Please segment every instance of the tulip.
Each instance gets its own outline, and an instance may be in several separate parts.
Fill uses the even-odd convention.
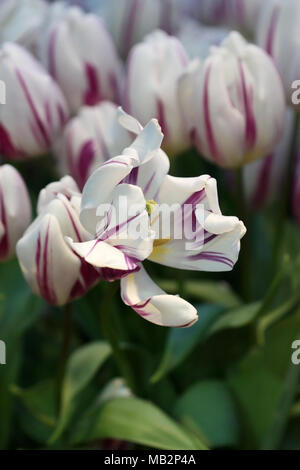
[[[6,85],[6,105],[0,105],[0,152],[9,159],[23,159],[42,154],[48,151],[57,133],[67,120],[68,116],[68,108],[61,91],[49,75],[29,53],[19,45],[11,43],[5,43],[0,50],[0,81]]]
[[[119,101],[119,91],[122,69],[112,40],[101,19],[92,14],[86,14],[77,7],[69,7],[59,4],[55,4],[50,9],[44,25],[44,33],[41,40],[39,55],[43,63],[60,86],[66,97],[72,111],[76,112],[82,105],[95,105],[104,100]]]
[[[171,153],[179,153],[189,146],[186,136],[179,107],[178,90],[178,84],[179,78],[187,66],[188,60],[184,50],[177,38],[168,35],[160,30],[148,35],[144,41],[133,48],[128,60],[127,76],[123,104],[126,111],[134,116],[144,125],[152,118],[158,118],[164,134],[164,148]]]
[[[271,0],[264,3],[257,27],[257,43],[267,51],[274,60],[283,80],[288,103],[291,104],[291,96],[294,91],[292,87],[294,81],[299,80],[300,66],[300,38],[299,34],[300,24],[300,2],[297,0]]]
[[[75,182],[70,177],[66,177],[59,182],[52,183],[41,192],[38,204],[38,218],[31,224],[17,244],[17,254],[22,271],[27,282],[34,293],[44,298],[48,303],[61,306],[85,294],[100,278],[100,273],[75,254],[64,239],[68,236],[77,241],[83,241],[87,239],[87,234],[79,220],[80,196]]]
[[[215,179],[205,175],[195,178],[180,178],[169,176],[169,159],[160,149],[163,135],[157,121],[153,119],[143,128],[134,118],[122,113],[119,120],[125,128],[137,134],[137,138],[122,154],[107,161],[92,174],[84,187],[81,206],[80,220],[87,231],[94,235],[94,242],[78,243],[69,240],[72,247],[80,256],[97,268],[113,263],[112,269],[124,269],[122,255],[126,254],[130,259],[131,272],[121,278],[121,293],[124,303],[132,307],[140,316],[157,325],[177,327],[189,327],[197,321],[197,313],[195,308],[179,296],[168,295],[153,282],[140,263],[146,258],[163,265],[186,270],[219,271],[230,271],[237,260],[240,247],[240,240],[245,232],[245,226],[235,217],[226,217],[222,215],[219,206]],[[169,236],[161,237],[160,215],[157,211],[161,204],[166,204],[168,208],[176,203],[178,208],[187,207],[187,211],[179,212],[179,218],[170,219]],[[113,210],[120,214],[120,194],[126,196],[129,210],[121,212],[122,216],[118,223],[111,223]],[[186,233],[180,238],[175,237],[176,230],[186,222],[195,226],[195,232],[188,238]],[[130,238],[130,229],[138,217],[139,226],[143,224],[145,229],[138,238]],[[133,218],[129,216],[130,207],[138,201],[140,209]],[[98,212],[107,203],[109,208],[104,216]],[[111,251],[112,246],[118,249],[119,253]],[[198,215],[201,208],[203,209],[203,218]],[[144,212],[146,206],[147,216]]]
[[[244,174],[243,178],[245,186],[246,197],[250,206],[257,208],[268,205],[272,203],[280,198],[280,193],[278,189],[286,173],[288,164],[288,159],[291,143],[293,130],[294,112],[288,108],[286,112],[284,133],[280,142],[272,154],[263,159],[258,160],[254,162],[244,166],[243,170]]]
[[[0,43],[6,42],[8,41],[17,42],[31,49],[34,49],[39,32],[40,27],[48,8],[47,3],[43,0],[2,0],[0,7]]]
[[[218,46],[225,38],[229,34],[229,30],[224,28],[207,26],[199,23],[190,18],[186,18],[181,24],[177,36],[181,42],[190,59],[200,58],[201,59],[205,59],[209,54],[211,46]]]
[[[129,0],[125,1],[113,0],[102,0],[100,6],[98,1],[96,10],[105,20],[121,55],[125,57],[133,46],[137,43],[143,40],[146,35],[157,29],[162,29],[170,34],[176,31],[177,25],[177,9],[174,0]],[[89,0],[89,4],[93,3],[93,0]]]
[[[81,108],[77,116],[70,120],[66,126],[63,133],[56,146],[56,152],[61,175],[69,174],[73,177],[81,189],[82,189],[88,177],[98,166],[108,159],[119,154],[131,143],[132,139],[131,135],[119,123],[117,117],[117,106],[109,102],[103,102],[94,107],[85,107]]]
[[[185,75],[181,78],[179,88],[180,101],[187,129],[200,153],[209,160],[223,167],[235,168],[265,156],[271,154],[282,135],[283,129],[285,105],[282,84],[278,73],[272,61],[264,51],[256,46],[246,42],[238,32],[232,32],[223,42],[221,46],[212,48],[209,56],[203,63],[197,62],[192,63]]]
[[[5,261],[11,258],[15,253],[15,248],[18,241],[21,237],[31,221],[31,204],[28,192],[25,184],[19,172],[13,167],[10,165],[6,164],[0,167],[0,260]]]

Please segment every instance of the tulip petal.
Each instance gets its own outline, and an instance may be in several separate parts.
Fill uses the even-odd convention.
[[[125,304],[131,307],[143,318],[157,325],[171,327],[188,327],[193,325],[198,319],[196,309],[190,304],[179,296],[167,294],[154,283],[142,267],[137,273],[130,274],[121,280],[121,295]]]
[[[63,305],[69,301],[71,292],[79,276],[81,265],[80,259],[67,246],[64,239],[58,222],[53,215],[47,214],[39,219],[39,222],[30,227],[17,245],[17,253],[23,274],[34,293],[41,296],[51,304],[59,305]]]
[[[129,256],[125,255],[122,251],[107,243],[97,240],[93,240],[81,243],[74,243],[72,239],[66,237],[65,240],[73,250],[76,253],[88,263],[97,268],[106,268],[123,271],[131,271],[136,269],[137,265]]]

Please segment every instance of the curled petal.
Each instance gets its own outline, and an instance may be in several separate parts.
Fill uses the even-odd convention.
[[[143,318],[157,325],[171,327],[188,327],[193,325],[198,319],[196,309],[190,304],[179,296],[167,294],[154,283],[142,267],[141,270],[127,276],[121,280],[121,295],[125,304],[131,307]]]

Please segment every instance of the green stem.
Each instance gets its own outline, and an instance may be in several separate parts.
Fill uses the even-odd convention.
[[[115,283],[108,285],[100,307],[100,319],[103,336],[107,339],[112,349],[113,355],[120,372],[130,388],[134,392],[136,392],[136,388],[135,379],[130,366],[128,362],[126,357],[126,353],[120,349],[119,342],[115,333],[115,330],[111,323],[111,311],[110,313],[113,298],[116,291],[118,287],[118,283]]]
[[[288,213],[289,207],[290,202],[291,190],[293,183],[293,177],[295,158],[297,154],[298,148],[298,133],[299,125],[300,113],[296,113],[294,120],[293,131],[289,155],[288,165],[280,203],[278,210],[278,216],[276,221],[275,232],[274,245],[273,249],[272,272],[275,272],[279,265],[281,259],[284,239],[285,231],[285,220]]]
[[[61,400],[63,383],[65,372],[66,365],[70,348],[72,333],[72,304],[68,304],[64,307],[63,324],[63,337],[58,366],[57,375],[57,395],[58,409],[60,409]]]
[[[279,448],[287,426],[292,406],[296,395],[300,377],[300,367],[291,363],[288,370],[285,381],[284,386],[283,392],[276,411],[273,422],[269,431],[263,443],[262,450],[275,450]]]
[[[249,301],[251,297],[250,280],[250,255],[249,236],[248,231],[242,240],[241,245],[240,261],[241,273],[241,290],[242,296],[244,300]],[[245,194],[243,176],[243,166],[235,170],[236,178],[237,197],[238,211],[238,215],[243,222],[248,229],[248,215],[247,204]]]

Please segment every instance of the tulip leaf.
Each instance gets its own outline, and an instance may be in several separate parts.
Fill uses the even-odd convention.
[[[25,415],[22,421],[23,427],[25,426],[28,435],[39,442],[45,443],[49,438],[53,432],[57,421],[57,409],[55,389],[55,380],[49,379],[38,383],[31,387],[23,389],[15,385],[11,386],[11,391],[22,403],[28,411]]]
[[[248,354],[234,369],[230,372],[228,382],[236,398],[245,418],[248,428],[248,439],[255,440],[255,449],[259,444],[270,427],[282,390],[282,383],[279,377],[270,370],[266,364],[261,350],[255,349]]]
[[[71,355],[67,364],[66,371],[63,383],[61,405],[61,409],[56,429],[51,437],[49,442],[51,443],[55,442],[65,429],[74,412],[75,404],[75,400],[78,395],[87,385],[92,379],[101,365],[104,363],[111,353],[111,348],[105,341],[99,341],[83,346],[78,349]]]
[[[201,435],[203,435],[209,447],[228,447],[238,444],[239,436],[239,426],[237,410],[231,393],[225,383],[215,380],[211,380],[198,383],[189,388],[179,399],[176,404],[175,411],[176,415],[181,421],[197,427]]]
[[[198,307],[198,322],[190,328],[184,329],[170,329],[162,359],[157,369],[151,378],[151,382],[155,383],[162,379],[165,375],[176,367],[190,354],[192,350],[204,340],[213,323],[223,314],[225,308],[218,305],[208,305],[202,305]]]
[[[228,308],[232,308],[241,305],[242,301],[227,282],[220,282],[196,280],[188,280],[184,282],[184,289],[187,296],[195,299],[221,305]],[[167,292],[176,294],[178,291],[178,282],[171,280],[161,280],[157,283]]]
[[[220,331],[226,329],[240,328],[246,326],[252,322],[256,317],[258,315],[261,304],[261,302],[257,302],[245,305],[226,312],[212,324],[209,333],[211,335]]]
[[[13,408],[12,403],[13,397],[9,390],[10,386],[17,381],[21,360],[22,349],[21,344],[21,337],[35,321],[39,318],[41,310],[44,304],[42,300],[32,295],[24,279],[16,259],[0,265],[0,340],[4,341],[6,345],[6,366],[0,366],[0,414],[1,418],[0,435],[0,448],[5,448],[10,433],[12,420]]]
[[[108,438],[127,441],[153,448],[160,449],[185,450],[203,450],[207,448],[197,437],[192,435],[152,403],[135,397],[122,397],[105,401],[91,408],[76,426],[72,438],[72,444],[77,444],[90,441],[97,439]]]

